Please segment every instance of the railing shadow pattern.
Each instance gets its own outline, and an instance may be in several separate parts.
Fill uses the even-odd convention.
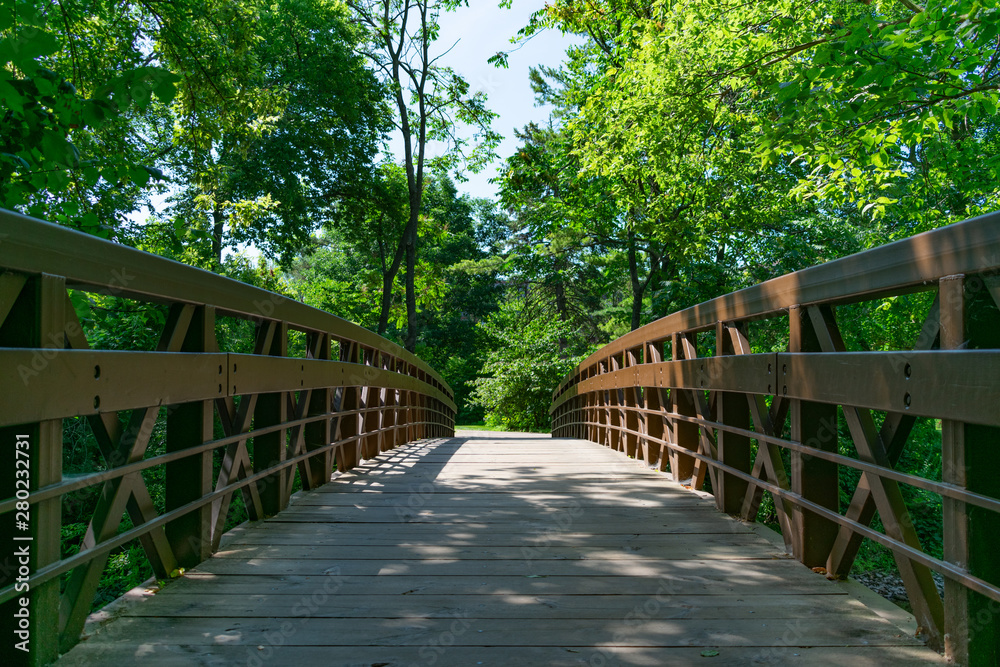
[[[0,613],[18,629],[18,613],[31,621],[20,624],[32,664],[47,664],[78,641],[110,553],[138,538],[158,578],[165,579],[208,558],[218,547],[235,493],[240,493],[251,520],[274,515],[286,507],[296,481],[307,490],[329,481],[334,468],[347,471],[363,460],[413,440],[454,435],[455,406],[451,389],[427,364],[402,348],[354,324],[273,293],[81,233],[0,210],[0,368],[4,372],[0,422],[0,446],[15,462],[23,457],[26,474],[6,473],[0,483],[0,521],[16,547],[0,569]],[[167,316],[155,349],[147,351],[92,350],[67,290],[167,305]],[[63,475],[63,419],[85,417],[105,459],[103,470],[73,477]],[[61,507],[66,494],[97,486],[101,492],[78,553],[61,556]],[[216,333],[222,320],[252,322],[253,352],[220,351]],[[164,474],[165,508],[158,513],[142,473],[158,469]],[[149,455],[150,438],[159,419],[166,427],[164,454]],[[305,349],[302,357],[289,357],[289,339],[296,336]],[[132,527],[122,529],[125,515]]]
[[[778,278],[670,315],[617,339],[587,358],[556,388],[551,409],[553,437],[585,438],[642,459],[696,489],[708,482],[721,510],[754,521],[765,493],[771,494],[786,546],[803,563],[841,577],[849,573],[865,537],[891,549],[916,617],[930,644],[961,664],[997,664],[1000,654],[1000,477],[994,473],[1000,436],[1000,214],[990,214]],[[923,291],[936,293],[928,312],[915,315],[924,321],[914,349],[883,352],[848,352],[838,324],[838,307]],[[941,419],[941,480],[896,471],[917,417]],[[943,559],[923,549],[900,485],[908,485],[939,495],[943,508]],[[750,322],[788,317],[788,352],[753,353]],[[838,474],[843,467],[860,473],[850,502],[840,501]],[[838,423],[845,423],[858,457],[838,452]],[[943,600],[931,572],[945,576]],[[871,528],[877,514],[885,532]]]

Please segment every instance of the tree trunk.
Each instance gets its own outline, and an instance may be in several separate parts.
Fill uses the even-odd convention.
[[[417,248],[417,230],[415,224],[406,244],[406,261],[407,265],[406,280],[407,334],[405,348],[411,352],[415,352],[418,333],[415,290],[415,271]],[[419,214],[419,210],[414,213]]]
[[[398,268],[398,263],[392,273],[384,272],[382,277],[383,281],[379,319],[377,329],[377,333],[384,336],[387,329],[388,318],[392,300],[392,288]]]
[[[224,213],[218,201],[219,197],[217,195],[215,205],[212,212],[213,220],[212,245],[212,254],[215,261],[215,270],[217,271],[221,268],[222,262],[223,239],[225,218]]]
[[[404,240],[406,236],[405,230],[403,237],[397,246],[392,263],[388,268],[383,268],[383,282],[380,313],[377,332],[380,335],[384,335],[387,329],[388,319],[392,301],[392,288],[396,277],[400,268],[404,254],[405,246]]]

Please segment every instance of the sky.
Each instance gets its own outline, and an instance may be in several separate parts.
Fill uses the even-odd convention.
[[[469,6],[442,15],[439,20],[441,27],[438,44],[441,51],[455,45],[440,61],[463,76],[473,91],[482,91],[488,94],[488,107],[499,115],[492,127],[505,138],[496,152],[501,157],[481,174],[466,173],[469,182],[458,184],[459,189],[475,197],[495,197],[496,187],[488,181],[495,177],[504,158],[513,153],[517,144],[512,130],[522,128],[531,121],[543,122],[549,117],[548,109],[536,107],[528,76],[530,67],[540,64],[556,66],[563,60],[566,48],[574,42],[571,38],[551,29],[540,33],[510,55],[508,69],[498,68],[488,63],[487,59],[502,50],[508,51],[516,47],[508,40],[528,23],[530,14],[543,6],[543,0],[513,0],[511,9],[498,8],[498,0],[469,0]]]

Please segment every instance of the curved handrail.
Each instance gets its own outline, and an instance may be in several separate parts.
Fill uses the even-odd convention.
[[[892,550],[916,615],[932,646],[944,647],[959,664],[990,654],[989,633],[975,633],[977,612],[1000,605],[1000,567],[988,543],[1000,530],[1000,488],[993,454],[1000,432],[1000,213],[992,213],[764,282],[669,315],[625,335],[596,351],[564,378],[552,395],[552,436],[588,439],[642,459],[695,489],[709,484],[720,510],[754,521],[764,492],[771,493],[785,543],[799,561],[837,577],[849,574],[864,537]],[[913,350],[849,352],[839,330],[836,307],[922,291],[936,293]],[[942,419],[941,481],[895,470],[918,417]],[[923,549],[901,484],[939,495],[943,506],[943,557]],[[787,316],[789,346],[785,352],[752,353],[749,321]],[[849,505],[841,512],[838,474],[848,468],[860,477]],[[846,429],[858,456],[841,454],[837,441]],[[932,571],[945,576],[948,611],[934,584]],[[885,532],[870,527],[877,512]]]
[[[27,594],[12,578],[0,579],[0,611],[14,613],[25,598],[32,621],[33,663],[45,664],[77,642],[109,553],[138,538],[158,578],[167,578],[207,558],[219,546],[234,492],[240,491],[251,520],[279,513],[288,503],[295,483],[309,490],[330,480],[334,468],[344,472],[384,451],[413,440],[453,435],[456,408],[451,387],[426,363],[398,345],[345,320],[282,296],[183,264],[8,211],[0,210],[0,359],[4,393],[0,408],[0,448],[30,464],[30,474],[0,497],[0,516],[13,520],[31,547]],[[156,350],[92,350],[68,293],[71,289],[169,306]],[[62,473],[62,419],[85,416],[105,460],[105,469],[69,478]],[[62,558],[60,507],[70,494],[94,486],[102,490],[79,552]],[[218,349],[215,327],[220,317],[252,321],[254,351]],[[142,473],[157,467],[164,469],[165,509],[157,511]],[[162,453],[147,454],[156,422],[167,425]],[[305,333],[305,357],[288,357],[289,333]],[[120,531],[122,514],[129,514],[133,527]],[[60,575],[71,573],[64,591],[60,594]]]
[[[35,275],[46,273],[65,277],[67,287],[141,300],[216,306],[219,315],[231,315],[251,319],[264,318],[289,322],[296,330],[331,332],[336,340],[353,341],[407,361],[432,377],[451,398],[454,394],[437,372],[406,349],[352,322],[278,294],[168,259],[0,208],[0,269]]]
[[[850,303],[910,292],[936,289],[937,280],[945,276],[995,271],[1000,262],[1000,211],[926,232],[873,249],[772,279],[668,315],[620,337],[591,354],[563,379],[552,395],[555,400],[579,374],[629,350],[641,349],[644,344],[662,342],[677,334],[710,331],[720,321],[747,321],[769,317],[795,306]]]

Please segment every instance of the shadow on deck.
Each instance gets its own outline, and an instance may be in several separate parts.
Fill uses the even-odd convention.
[[[532,434],[469,432],[450,439],[426,440],[386,452],[312,492],[297,494],[291,507],[272,519],[234,529],[216,555],[159,593],[121,607],[121,614],[61,658],[59,665],[147,664],[152,665],[517,665],[942,664],[944,659],[913,638],[906,614],[854,583],[832,583],[789,557],[762,525],[746,524],[719,513],[708,495],[689,492],[639,463],[594,443]]]

